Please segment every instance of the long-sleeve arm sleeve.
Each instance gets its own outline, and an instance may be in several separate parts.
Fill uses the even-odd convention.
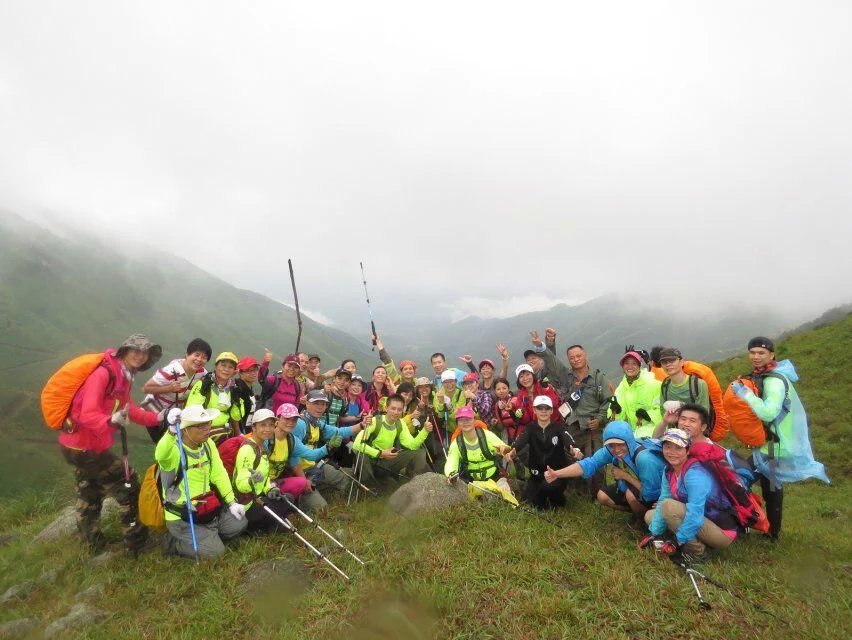
[[[448,451],[444,469],[444,475],[448,477],[459,471],[460,457],[458,448],[459,444],[458,437],[450,446]]]

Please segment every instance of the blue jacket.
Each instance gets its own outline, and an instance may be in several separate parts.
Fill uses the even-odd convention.
[[[307,432],[307,423],[304,417],[300,417],[297,421],[292,433],[295,439],[298,444],[294,448],[294,454],[297,448],[299,452],[298,457],[304,460],[315,461],[322,459],[328,455],[328,451],[325,445],[314,448],[303,443]],[[315,422],[320,428],[322,440],[325,442],[340,434],[341,438],[350,438],[352,435],[352,427],[339,427],[331,426],[320,419]],[[298,447],[300,443],[303,447]]]
[[[600,469],[609,464],[616,466],[629,468],[636,476],[642,484],[641,499],[649,503],[657,501],[660,497],[661,481],[666,463],[657,452],[645,447],[635,439],[632,427],[626,421],[616,421],[608,423],[603,432],[603,442],[612,437],[624,440],[628,447],[628,453],[620,462],[605,446],[596,451],[592,456],[582,459],[578,463],[583,470],[583,478],[588,478],[592,476]],[[626,492],[627,486],[626,482],[619,480],[617,484],[620,492]]]
[[[667,499],[673,499],[686,504],[685,516],[675,535],[679,544],[684,544],[694,539],[702,526],[705,517],[715,522],[721,512],[730,510],[730,502],[725,498],[717,481],[699,462],[693,461],[677,480],[677,495],[672,495],[669,479],[673,471],[670,467],[666,467],[662,481],[659,501],[649,528],[652,534],[661,535],[666,531],[667,525],[661,513],[660,505]]]

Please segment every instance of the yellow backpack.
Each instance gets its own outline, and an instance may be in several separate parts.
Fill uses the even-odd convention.
[[[148,468],[144,476],[140,489],[138,503],[139,520],[144,525],[156,532],[162,532],[166,530],[163,504],[161,495],[159,477],[159,466],[155,463]]]

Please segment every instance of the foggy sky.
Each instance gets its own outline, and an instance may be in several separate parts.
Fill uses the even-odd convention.
[[[849,81],[852,10],[847,2],[400,3],[396,2],[49,2],[5,0],[0,7],[0,206],[41,221],[97,230],[101,235],[154,243],[243,288],[286,302],[292,300],[285,260],[293,258],[304,308],[347,329],[367,320],[358,262],[363,259],[378,325],[397,330],[408,322],[472,314],[507,315],[616,292],[711,306],[734,297],[784,308],[822,308],[852,300],[852,261],[847,250],[852,177],[852,85]]]

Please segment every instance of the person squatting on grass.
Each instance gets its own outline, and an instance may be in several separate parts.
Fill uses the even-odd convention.
[[[684,556],[698,560],[705,555],[705,545],[715,549],[725,549],[738,536],[739,524],[732,514],[732,505],[721,489],[716,478],[704,468],[700,462],[689,456],[690,442],[689,435],[681,429],[673,428],[667,430],[662,439],[662,447],[666,465],[656,509],[646,511],[645,519],[651,533],[640,542],[640,549],[654,546],[662,556]]]
[[[353,449],[361,454],[360,480],[369,488],[378,488],[378,478],[389,475],[396,477],[406,470],[411,477],[429,471],[424,442],[433,429],[431,421],[427,419],[423,428],[414,436],[402,419],[405,403],[402,396],[394,394],[387,399],[385,415],[378,415],[366,421],[369,416],[365,417],[364,429],[356,436]]]
[[[596,495],[599,504],[614,509],[631,512],[641,521],[647,511],[655,506],[659,498],[662,474],[665,467],[665,460],[656,452],[645,448],[635,437],[630,425],[623,421],[609,422],[603,432],[603,446],[592,455],[566,467],[554,469],[548,467],[544,475],[547,482],[552,483],[561,478],[588,478],[602,470],[609,464],[613,465],[614,484],[603,486]]]
[[[210,438],[213,422],[221,415],[218,409],[192,405],[181,411],[175,407],[170,411],[169,420],[170,424],[168,432],[162,436],[155,449],[155,460],[159,466],[167,531],[163,548],[165,555],[175,554],[190,557],[195,555],[187,505],[192,509],[194,531],[200,557],[221,555],[226,550],[223,541],[238,537],[247,527],[244,506],[236,501],[230,480],[215,445]],[[183,469],[177,437],[177,428],[181,429],[182,442],[187,468]],[[190,496],[188,501],[183,482],[184,476],[188,482]]]

